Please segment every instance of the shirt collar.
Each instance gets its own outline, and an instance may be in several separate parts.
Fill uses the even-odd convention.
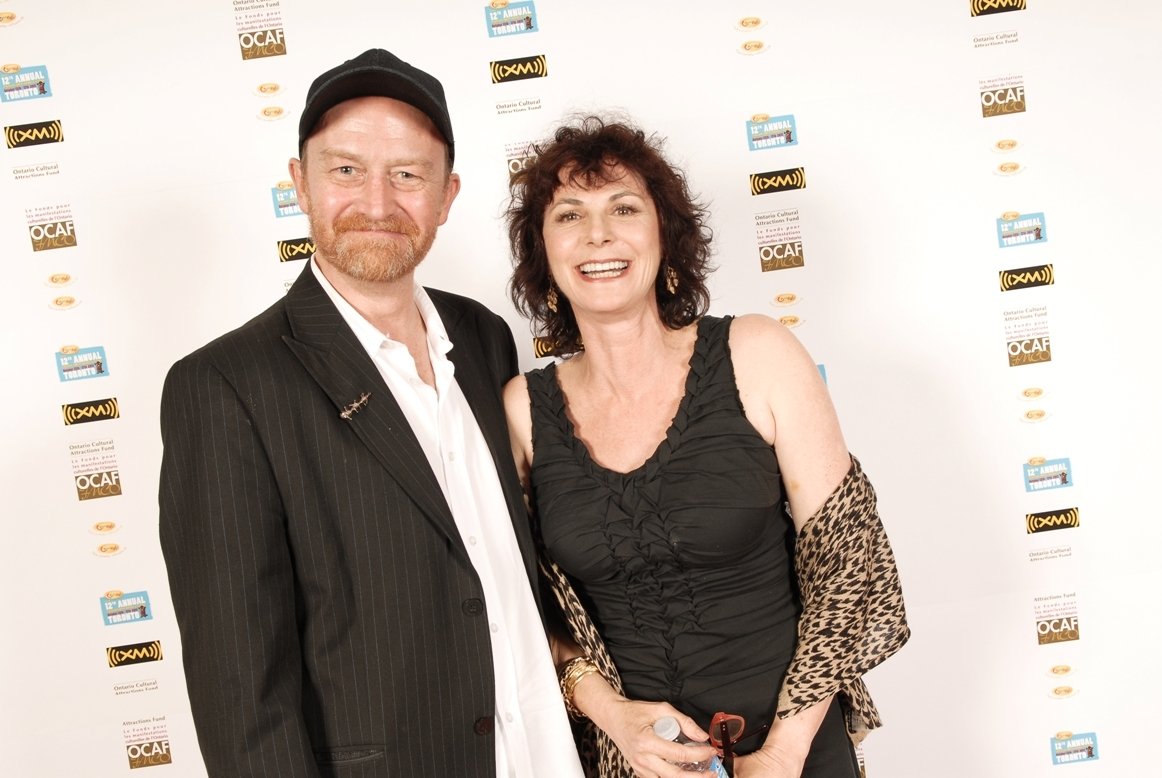
[[[314,275],[366,352],[373,357],[385,342],[395,344],[400,343],[387,337],[358,312],[333,286],[321,271],[315,259],[311,258],[311,269]],[[442,356],[447,354],[453,347],[439,314],[425,289],[418,284],[413,284],[413,299],[424,322],[430,353]]]

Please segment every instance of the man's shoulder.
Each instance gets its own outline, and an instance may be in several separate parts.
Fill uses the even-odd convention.
[[[241,325],[217,337],[183,357],[176,364],[208,363],[221,367],[231,364],[244,365],[253,363],[252,355],[259,353],[269,353],[272,347],[281,344],[283,336],[289,333],[286,311],[285,299],[280,299],[265,310]]]
[[[446,327],[454,328],[467,326],[471,328],[497,328],[501,326],[507,326],[501,316],[476,299],[455,293],[425,286],[425,290],[440,314]]]

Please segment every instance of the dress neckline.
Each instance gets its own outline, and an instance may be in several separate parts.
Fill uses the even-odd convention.
[[[574,453],[590,473],[607,482],[616,482],[639,479],[656,470],[658,465],[665,463],[676,448],[687,425],[689,416],[689,405],[697,394],[697,383],[704,372],[705,350],[704,345],[709,317],[704,316],[696,323],[696,335],[693,348],[687,363],[687,370],[682,397],[674,416],[652,454],[640,465],[628,471],[619,471],[602,465],[595,460],[587,445],[576,433],[574,424],[567,411],[567,398],[560,384],[556,363],[550,364],[547,369],[554,399],[561,409],[560,417]]]

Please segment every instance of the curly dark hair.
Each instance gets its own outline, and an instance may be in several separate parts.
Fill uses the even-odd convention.
[[[551,141],[533,145],[527,166],[510,177],[510,202],[505,212],[514,267],[508,290],[515,307],[539,329],[555,354],[570,354],[584,349],[572,309],[563,295],[558,295],[557,312],[550,311],[546,302],[552,281],[542,232],[545,213],[556,191],[563,185],[561,175],[565,172],[568,184],[596,188],[615,179],[617,166],[638,175],[653,200],[659,217],[662,261],[655,284],[660,317],[670,330],[686,326],[705,314],[710,304],[707,280],[710,270],[712,231],[707,223],[708,209],[692,196],[684,174],[665,159],[661,151],[664,141],[624,121],[609,121],[597,116],[587,116],[557,129]],[[666,290],[665,270],[672,267],[678,282],[674,295]]]

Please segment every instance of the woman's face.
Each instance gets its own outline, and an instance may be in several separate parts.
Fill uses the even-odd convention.
[[[656,307],[655,282],[661,261],[660,223],[654,202],[639,177],[620,166],[613,167],[610,181],[590,188],[568,183],[568,169],[562,172],[563,183],[556,191],[544,215],[543,234],[551,274],[560,291],[569,300],[578,317],[590,313],[613,313],[644,304]]]

